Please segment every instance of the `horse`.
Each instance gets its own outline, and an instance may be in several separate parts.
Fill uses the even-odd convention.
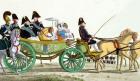
[[[139,67],[139,64],[137,60],[140,56],[140,40],[136,40],[138,41],[134,41],[130,47],[130,51],[131,55],[132,59],[131,57],[132,61],[129,62],[131,62],[129,70],[130,69],[131,71],[133,65],[136,72]]]
[[[16,57],[16,53],[17,55],[20,50],[20,43],[19,42],[20,38],[19,40],[20,36],[20,30],[17,28],[16,28],[12,30],[10,36],[10,40],[7,39],[7,37],[2,37],[4,38],[0,39],[1,46],[0,47],[0,64],[2,68],[4,74],[6,74],[6,72],[3,67],[2,62],[2,58],[3,60],[4,55],[6,55],[6,49],[9,49],[10,53],[10,57],[11,57],[13,61],[13,63]]]
[[[121,73],[122,60],[123,60],[122,56],[126,56],[124,54],[124,52],[118,53],[123,49],[127,49],[128,47],[129,42],[131,41],[134,34],[134,32],[127,29],[127,30],[124,31],[123,34],[118,37],[111,39],[107,39],[97,38],[96,36],[96,39],[102,40],[97,43],[97,44],[99,48],[101,51],[102,52],[99,52],[98,56],[96,56],[92,59],[96,60],[96,62],[95,66],[97,66],[97,68],[96,68],[98,72],[100,72],[99,69],[99,64],[101,66],[100,62],[102,62],[100,60],[102,59],[99,59],[105,56],[114,53],[112,54],[116,53],[120,55],[121,57],[120,66],[119,70]],[[94,54],[97,55],[96,52],[93,52],[93,56]]]

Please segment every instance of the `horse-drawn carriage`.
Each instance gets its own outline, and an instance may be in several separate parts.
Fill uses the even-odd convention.
[[[102,69],[102,64],[104,65],[101,58],[105,57],[106,55],[119,53],[119,55],[122,58],[126,55],[128,51],[122,51],[122,49],[125,50],[129,49],[129,44],[130,40],[132,40],[135,33],[133,32],[128,31],[122,34],[119,38],[118,36],[115,40],[109,39],[96,38],[101,40],[98,44],[99,47],[101,51],[99,52],[94,51],[90,51],[90,49],[89,45],[85,42],[79,39],[75,40],[59,41],[55,40],[51,41],[52,40],[44,41],[40,41],[28,39],[20,38],[20,51],[16,56],[15,61],[12,61],[12,58],[10,57],[5,56],[4,58],[4,62],[5,66],[11,70],[11,71],[16,72],[18,71],[20,73],[26,72],[30,70],[34,65],[36,61],[36,59],[45,60],[51,60],[59,56],[59,63],[60,65],[65,71],[70,72],[76,72],[82,70],[85,64],[85,57],[89,57],[95,61],[96,62],[95,66],[96,66],[97,71],[99,71],[99,67],[100,65]],[[43,51],[44,47],[47,47],[47,51]],[[128,58],[131,60],[133,60],[135,64],[136,60],[132,59],[130,59],[132,56]],[[137,46],[133,46],[133,48],[140,46],[135,45]],[[138,48],[135,52],[139,51],[139,49]],[[121,66],[122,62],[120,64],[120,68],[121,70]],[[135,58],[137,57],[133,57]],[[120,60],[122,61],[122,59]],[[136,56],[136,53],[135,54]]]

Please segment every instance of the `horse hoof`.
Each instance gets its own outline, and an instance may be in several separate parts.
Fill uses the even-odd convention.
[[[138,70],[133,71],[136,72],[138,72]]]

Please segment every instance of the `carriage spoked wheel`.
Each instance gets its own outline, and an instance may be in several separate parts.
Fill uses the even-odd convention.
[[[77,72],[81,70],[82,70],[83,66],[84,68],[85,62],[85,57],[83,53],[79,50],[75,48],[70,48],[66,50],[63,52],[64,53],[60,55],[59,58],[59,62],[61,66],[65,71],[70,72]]]
[[[7,68],[13,72],[18,73],[16,72],[21,73],[23,73],[29,71],[33,66],[35,64],[36,58],[35,52],[31,45],[29,45],[29,44],[24,42],[20,42],[20,44],[21,48],[19,53],[15,55],[15,59],[14,59],[11,57],[9,57],[5,56],[3,60],[4,60],[4,63]]]

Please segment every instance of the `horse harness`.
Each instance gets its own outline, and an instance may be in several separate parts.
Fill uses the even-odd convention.
[[[118,56],[120,49],[120,45],[118,40],[113,40],[114,47],[116,48],[116,53]]]

